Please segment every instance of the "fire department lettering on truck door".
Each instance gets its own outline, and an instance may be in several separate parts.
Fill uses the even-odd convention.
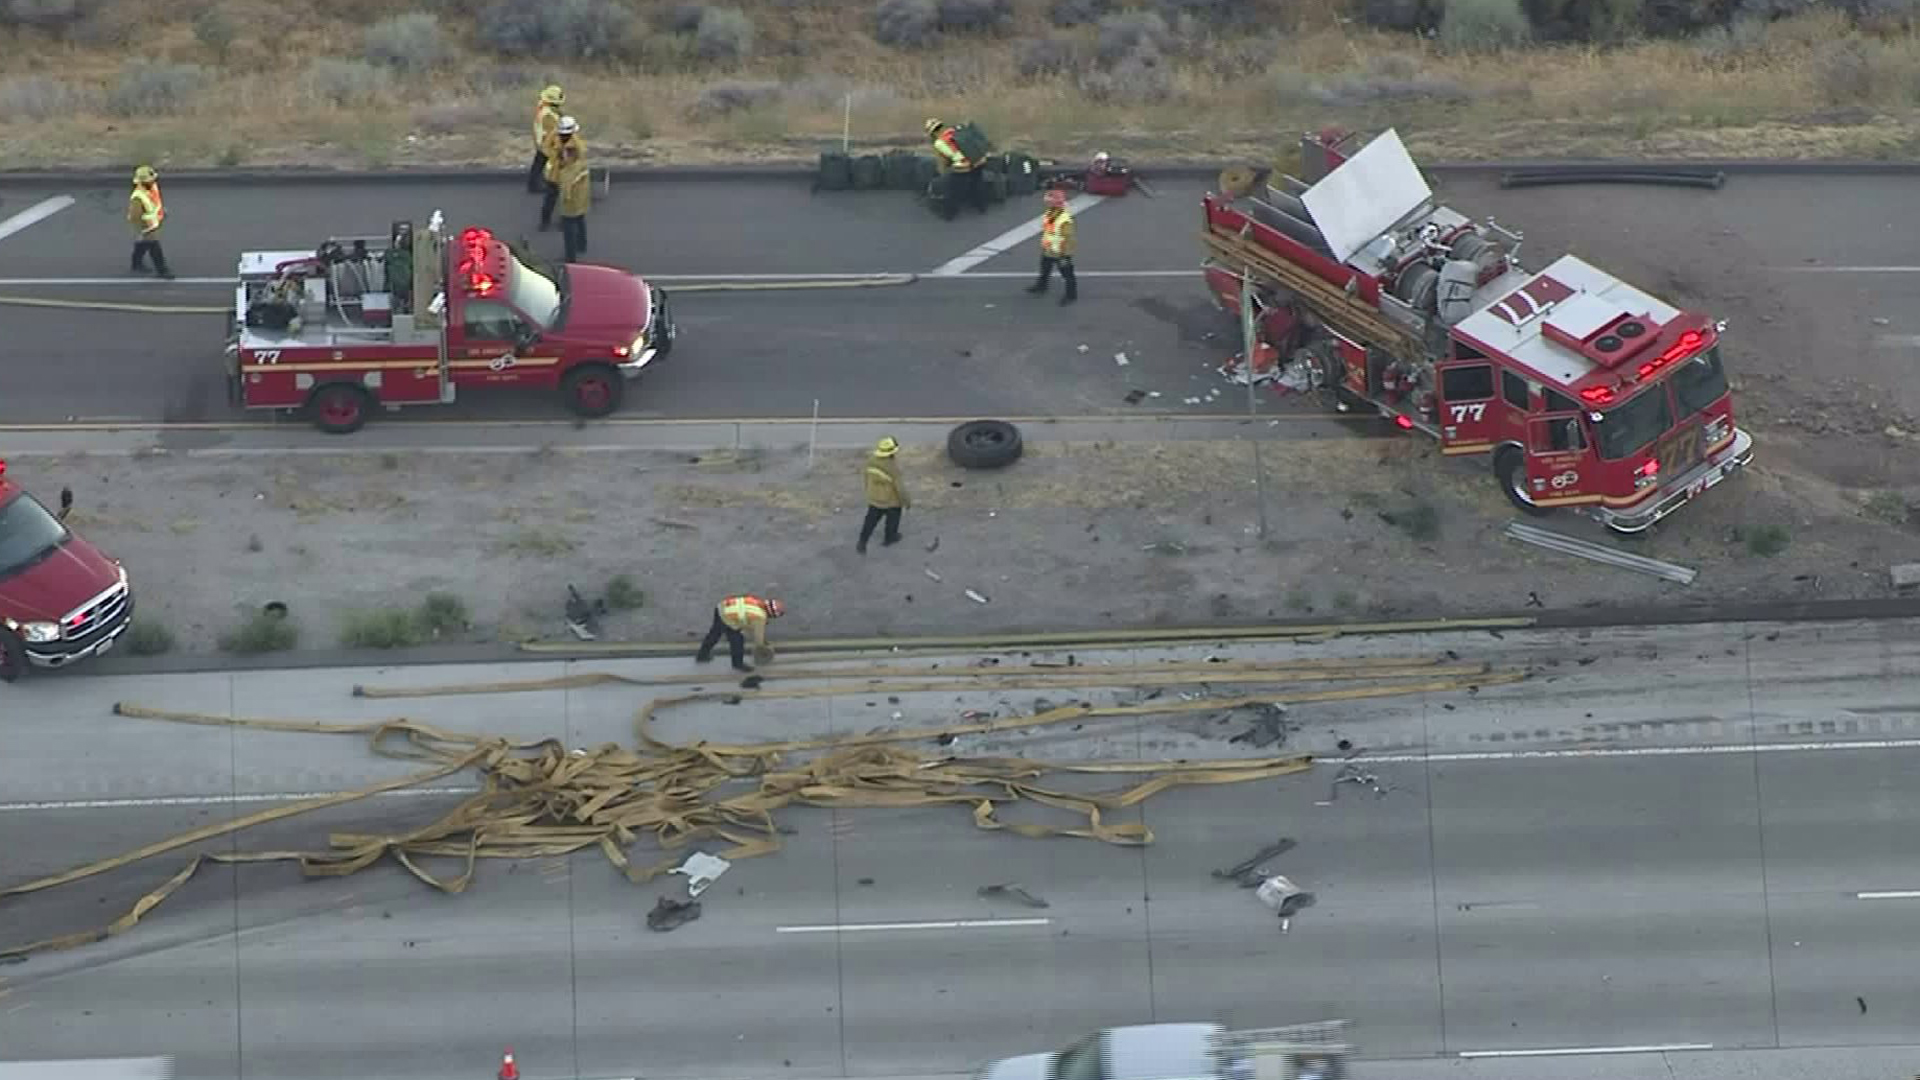
[[[1496,409],[1496,375],[1491,363],[1484,361],[1467,362],[1436,365],[1439,400],[1437,404],[1443,454],[1463,454],[1484,452],[1492,447],[1500,418]]]
[[[1559,413],[1530,419],[1527,425],[1527,451],[1526,470],[1530,496],[1537,505],[1546,505],[1598,501],[1599,496],[1584,494],[1584,467],[1588,461],[1587,443],[1578,413]]]

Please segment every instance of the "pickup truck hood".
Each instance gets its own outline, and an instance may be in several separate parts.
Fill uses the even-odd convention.
[[[567,267],[571,297],[564,326],[557,337],[597,344],[608,340],[626,344],[648,327],[652,294],[645,282],[635,275],[614,268],[572,263]]]
[[[1054,1053],[1039,1053],[1008,1058],[995,1062],[985,1073],[983,1080],[1049,1080]]]
[[[17,621],[57,621],[81,604],[109,588],[117,581],[118,571],[114,563],[79,536],[71,536],[61,547],[30,567],[0,580],[0,610]]]

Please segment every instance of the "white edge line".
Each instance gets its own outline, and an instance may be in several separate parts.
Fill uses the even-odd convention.
[[[1401,753],[1364,754],[1353,760],[1382,763],[1494,762],[1566,759],[1596,759],[1675,756],[1716,756],[1758,753],[1825,752],[1900,749],[1920,749],[1920,737],[1914,739],[1763,744],[1695,745],[1519,751],[1446,752],[1429,754]],[[169,796],[164,797],[0,803],[0,813],[100,809],[119,809],[164,806],[191,806],[304,800],[341,794],[337,792],[293,792],[235,795]],[[478,793],[478,787],[418,788],[385,792],[373,797],[412,798]],[[1339,757],[1320,758],[1324,765],[1340,761]],[[889,928],[890,924],[874,924],[873,928]],[[823,927],[813,933],[835,928]],[[1920,900],[1920,890],[1912,895]],[[1863,899],[1874,894],[1859,894]]]
[[[46,199],[25,210],[0,221],[0,240],[21,231],[73,205],[76,200],[71,196],[61,195]]]
[[[933,280],[950,281],[1024,279],[1033,276],[1031,271],[984,271],[965,273],[931,274],[898,273],[734,274],[640,275],[650,281],[669,283],[820,281],[873,281],[913,276],[923,281]],[[162,287],[191,286],[233,286],[237,279],[220,277],[181,277],[165,282],[139,278],[94,277],[48,278],[0,278],[0,287],[137,287],[156,290]],[[1079,270],[1077,276],[1083,278],[1138,278],[1145,279],[1199,277],[1204,271],[1197,268],[1172,270]]]
[[[1856,899],[1863,900],[1904,899],[1920,899],[1920,890],[1891,890],[1887,891],[1869,891],[1855,893]]]
[[[924,922],[802,925],[776,927],[776,933],[824,933],[880,931],[1022,927],[1049,925],[1051,920],[1043,917],[1029,918],[982,920],[959,920]]]
[[[1920,347],[1920,334],[1888,334],[1877,337],[1877,344],[1888,347]]]
[[[1920,266],[1792,266],[1769,268],[1777,272],[1798,273],[1920,273]]]
[[[965,274],[968,270],[1001,254],[1041,232],[1041,218],[1037,215],[1026,221],[948,261],[933,269],[925,276],[936,277],[958,276]],[[1105,202],[1106,196],[1083,194],[1070,200],[1067,205],[1068,211],[1077,214]]]
[[[1458,1052],[1460,1058],[1477,1058],[1569,1056],[1690,1051],[1704,1051],[1712,1049],[1712,1044],[1667,1044],[1661,1045],[1557,1048],[1549,1049],[1468,1051]]]

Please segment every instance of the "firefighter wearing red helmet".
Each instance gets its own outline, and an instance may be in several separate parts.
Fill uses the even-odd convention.
[[[1063,306],[1077,300],[1077,281],[1074,269],[1073,258],[1077,245],[1074,219],[1064,190],[1053,188],[1046,191],[1040,239],[1041,247],[1038,278],[1026,291],[1039,296],[1047,291],[1052,271],[1058,267],[1066,290],[1059,303]]]

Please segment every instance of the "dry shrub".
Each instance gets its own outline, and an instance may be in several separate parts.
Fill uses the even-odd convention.
[[[363,37],[363,50],[367,60],[405,73],[418,73],[438,68],[450,59],[451,49],[437,16],[423,12],[413,12],[386,18],[368,28]]]
[[[745,13],[736,8],[708,8],[703,11],[694,31],[693,52],[701,60],[710,62],[739,60],[749,55],[753,50],[755,35],[755,24]]]
[[[156,61],[134,60],[125,65],[108,91],[106,103],[109,110],[119,115],[166,114],[184,111],[202,94],[209,82],[209,73],[199,65]]]
[[[1115,5],[1113,0],[1053,0],[1048,12],[1050,21],[1056,26],[1066,28],[1094,23],[1113,12]]]
[[[1074,41],[1058,36],[1040,36],[1022,42],[1016,53],[1015,60],[1016,68],[1023,77],[1029,78],[1066,73],[1077,68],[1079,57]]]
[[[880,0],[874,10],[872,36],[880,43],[891,47],[916,49],[929,46],[938,38],[940,30],[939,8],[934,0]]]
[[[734,114],[746,110],[763,109],[779,104],[785,96],[785,88],[779,82],[729,80],[710,84],[704,89],[689,109],[690,116],[696,119],[706,119]]]
[[[1516,46],[1528,40],[1531,29],[1518,0],[1446,0],[1446,6],[1439,30],[1440,39],[1448,48],[1460,51],[1494,50]]]
[[[0,80],[0,115],[40,119],[70,116],[92,105],[91,95],[80,85],[70,81],[41,76],[16,76]]]

